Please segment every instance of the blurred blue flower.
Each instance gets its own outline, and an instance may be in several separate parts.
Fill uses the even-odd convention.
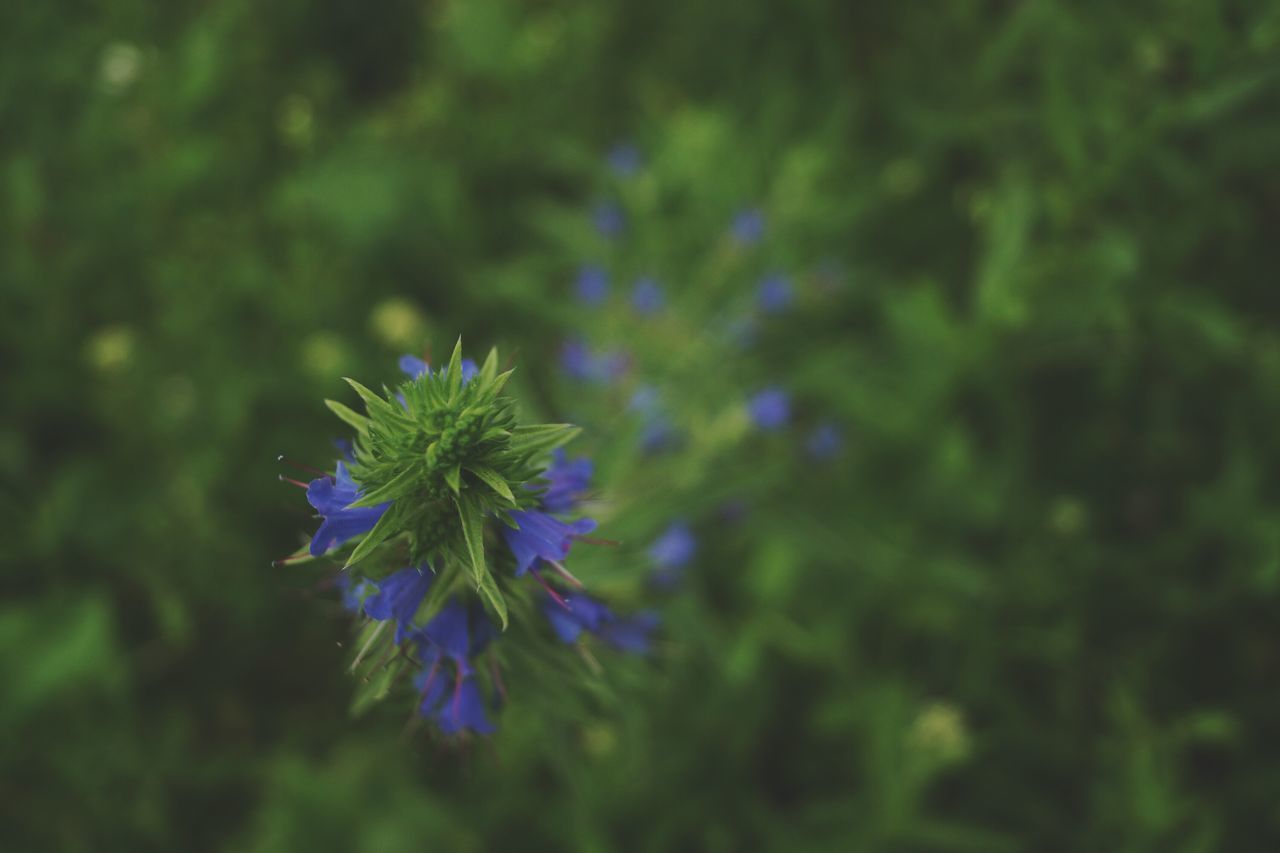
[[[604,353],[596,352],[580,339],[572,339],[564,342],[561,349],[561,365],[567,375],[571,378],[580,380],[606,383],[614,381],[626,372],[629,364],[629,358],[625,352],[615,351]]]
[[[603,602],[585,594],[574,594],[567,599],[568,607],[564,607],[548,596],[542,597],[540,605],[544,615],[559,639],[565,643],[575,642],[584,631],[595,635],[619,650],[640,654],[648,653],[650,645],[650,634],[657,626],[659,621],[656,614],[644,613],[625,619],[617,617]]]
[[[366,579],[361,579],[353,583],[352,575],[345,570],[337,574],[334,580],[334,585],[342,592],[342,602],[344,609],[351,613],[357,613],[361,611],[364,598],[371,593],[376,592],[376,586]]]
[[[693,559],[697,549],[697,540],[688,524],[683,521],[675,521],[651,544],[648,553],[650,559],[658,566],[669,569],[683,568]]]
[[[637,280],[634,287],[632,297],[632,305],[639,312],[643,314],[654,314],[663,308],[665,301],[663,290],[656,280],[648,276]]]
[[[436,578],[433,572],[410,566],[374,582],[378,591],[364,600],[364,612],[372,619],[380,621],[391,619],[396,621],[395,643],[401,643],[414,628],[414,618],[424,598]]]
[[[515,574],[520,577],[540,560],[561,561],[568,556],[575,537],[589,533],[597,527],[595,521],[587,517],[566,523],[548,513],[536,510],[510,511],[510,518],[518,525],[518,530],[504,526],[502,530],[504,538],[516,561]]]
[[[324,519],[311,541],[310,554],[319,557],[329,550],[355,537],[367,533],[372,529],[389,506],[389,502],[370,507],[347,509],[349,505],[360,499],[361,493],[342,462],[337,462],[334,477],[324,476],[311,481],[307,489],[307,500]]]
[[[670,589],[677,585],[684,575],[685,568],[695,555],[697,548],[697,540],[688,525],[682,521],[676,521],[671,524],[649,548],[648,555],[656,566],[650,578],[652,585],[665,589]]]
[[[400,370],[414,380],[424,375],[430,375],[432,371],[427,362],[421,358],[407,354],[401,357],[399,361]],[[465,358],[461,360],[463,383],[469,382],[478,372],[478,367],[473,360]],[[448,364],[441,367],[441,373],[447,373]]]
[[[601,267],[593,265],[585,265],[580,270],[576,282],[576,293],[579,300],[588,305],[599,305],[607,299],[609,291],[609,284],[607,274]]]
[[[645,414],[654,414],[659,411],[660,401],[659,393],[656,387],[648,384],[643,384],[636,387],[633,393],[629,404],[632,409]]]
[[[590,459],[582,456],[569,462],[563,448],[557,448],[553,453],[553,461],[542,477],[548,484],[540,499],[541,509],[553,513],[565,513],[573,510],[589,487],[594,465]]]
[[[758,208],[748,208],[740,211],[736,214],[732,222],[730,232],[735,241],[744,246],[756,245],[764,236],[765,224],[764,214]]]
[[[640,150],[635,144],[628,142],[621,142],[613,147],[606,156],[606,161],[610,169],[620,177],[628,177],[634,175],[641,167],[642,163]]]
[[[658,390],[650,385],[644,384],[635,388],[628,407],[639,413],[643,419],[639,440],[640,449],[646,453],[653,453],[676,446],[679,439],[679,433],[663,410]]]
[[[757,294],[757,302],[761,311],[768,313],[776,313],[789,307],[795,297],[790,280],[780,275],[771,275],[762,280],[759,286]]]
[[[806,443],[806,447],[809,454],[816,459],[830,459],[839,454],[843,446],[843,435],[838,426],[830,422],[826,422],[815,427],[809,435]]]
[[[642,427],[639,439],[640,449],[647,454],[673,449],[681,443],[681,434],[665,415],[659,414],[649,419]]]
[[[748,414],[757,427],[766,430],[774,430],[785,426],[790,416],[790,396],[785,390],[778,388],[770,388],[761,391],[751,398],[748,404]]]
[[[593,221],[598,232],[606,238],[614,238],[621,234],[625,226],[625,219],[624,214],[620,206],[613,202],[604,201],[595,205],[592,214]]]

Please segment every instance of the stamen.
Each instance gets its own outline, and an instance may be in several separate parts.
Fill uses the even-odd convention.
[[[291,460],[282,455],[278,455],[277,461],[290,465],[296,468],[334,479],[334,475],[313,466]]]
[[[304,490],[309,488],[309,484],[283,475],[283,474],[277,476],[280,481],[289,483],[304,489]]]
[[[555,569],[559,575],[574,586],[578,588],[583,588],[584,584],[564,567],[560,562],[553,560],[546,560]]]
[[[312,559],[312,555],[308,552],[290,555],[284,558],[276,559],[271,562],[272,567],[279,567],[288,564],[305,560]]]
[[[556,603],[567,611],[571,611],[571,607],[567,601],[553,589],[541,575],[536,567],[530,567],[530,571],[537,581],[548,594]]]

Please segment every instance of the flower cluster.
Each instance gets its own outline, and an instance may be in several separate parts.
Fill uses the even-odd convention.
[[[306,549],[288,560],[334,558],[343,564],[336,578],[346,609],[361,618],[359,650],[353,665],[365,686],[356,701],[357,710],[384,696],[407,674],[417,689],[416,713],[444,734],[494,732],[493,712],[506,690],[501,674],[502,646],[510,626],[522,648],[544,640],[549,648],[594,639],[622,651],[646,652],[657,620],[652,613],[623,618],[591,594],[565,564],[576,544],[597,526],[581,513],[594,471],[589,458],[569,459],[562,447],[580,431],[566,424],[519,425],[513,400],[501,393],[512,371],[499,372],[496,351],[481,366],[462,358],[460,341],[448,365],[436,370],[414,355],[400,359],[407,381],[380,393],[347,379],[364,403],[363,415],[336,400],[325,403],[355,431],[354,443],[332,471],[305,483],[307,499],[323,519]]]

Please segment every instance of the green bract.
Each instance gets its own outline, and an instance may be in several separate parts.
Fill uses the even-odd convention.
[[[549,451],[571,440],[580,430],[567,424],[518,425],[514,401],[501,393],[512,371],[498,373],[498,352],[492,349],[481,368],[465,381],[460,338],[445,369],[420,376],[379,394],[353,380],[346,379],[365,402],[364,416],[337,401],[326,401],[331,410],[357,431],[351,473],[363,495],[352,507],[392,504],[346,560],[347,568],[367,560],[381,545],[404,542],[404,555],[412,565],[430,565],[442,578],[464,572],[506,628],[507,608],[501,589],[485,560],[488,523],[492,518],[514,526],[507,513],[536,503],[536,491],[527,487],[545,468],[541,461]],[[436,583],[442,591],[452,584]]]

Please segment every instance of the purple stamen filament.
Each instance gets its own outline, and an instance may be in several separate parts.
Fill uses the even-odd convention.
[[[571,608],[566,600],[553,589],[541,575],[536,567],[530,567],[530,571],[541,586],[556,603],[566,610],[571,610]]]

